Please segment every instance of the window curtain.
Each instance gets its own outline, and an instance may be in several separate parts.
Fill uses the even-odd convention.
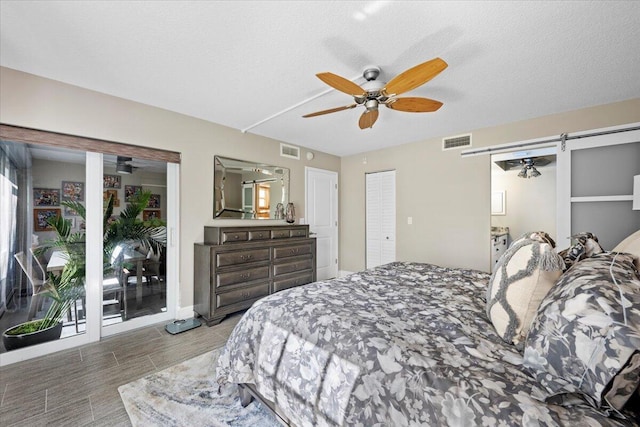
[[[4,313],[7,307],[8,299],[11,295],[13,291],[15,283],[15,260],[13,256],[15,252],[17,219],[17,170],[15,166],[11,161],[7,152],[8,144],[3,143],[0,152],[0,291],[0,314]]]

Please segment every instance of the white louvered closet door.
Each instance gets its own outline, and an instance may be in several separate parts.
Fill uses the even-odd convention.
[[[395,171],[386,171],[384,172],[370,173],[366,174],[366,268],[370,268],[395,261],[396,257],[396,198]]]

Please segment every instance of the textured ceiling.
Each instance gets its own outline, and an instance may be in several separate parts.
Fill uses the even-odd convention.
[[[241,130],[267,119],[247,132],[342,156],[437,137],[450,136],[474,129],[580,108],[640,97],[640,2],[632,1],[429,2],[229,1],[0,1],[0,65],[203,119]],[[360,130],[357,125],[362,107],[313,118],[301,118],[303,114],[352,103],[350,96],[331,90],[314,75],[328,70],[350,79],[358,78],[366,65],[375,64],[382,68],[380,79],[387,81],[404,70],[435,57],[442,57],[450,66],[432,81],[404,95],[428,97],[445,103],[436,113],[403,113],[381,107],[380,118],[372,129]]]

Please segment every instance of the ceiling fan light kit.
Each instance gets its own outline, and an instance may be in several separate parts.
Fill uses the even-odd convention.
[[[325,83],[337,90],[352,96],[355,103],[345,106],[320,111],[304,115],[303,118],[308,118],[350,109],[363,105],[366,109],[362,114],[359,120],[359,125],[361,129],[371,128],[378,119],[379,112],[378,108],[380,104],[384,105],[393,110],[407,112],[435,112],[444,104],[438,101],[426,98],[414,97],[398,98],[398,95],[419,87],[435,77],[449,65],[441,58],[436,58],[411,68],[400,74],[387,83],[381,82],[376,80],[380,73],[380,67],[374,66],[366,66],[363,72],[363,76],[367,81],[361,86],[345,78],[329,72],[318,73],[317,77]]]

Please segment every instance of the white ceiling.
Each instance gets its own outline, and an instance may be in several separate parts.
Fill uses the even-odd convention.
[[[357,123],[363,107],[313,118],[301,118],[303,114],[352,103],[350,96],[333,90],[248,130],[253,133],[341,156],[432,138],[455,135],[470,130],[580,108],[640,97],[640,1],[531,1],[527,2],[439,1],[303,1],[26,1],[0,0],[0,65],[192,116],[242,130],[326,91],[329,87],[314,76],[327,70],[352,80],[360,75],[365,65],[380,65],[385,82],[404,70],[435,57],[442,57],[450,66],[429,83],[405,94],[441,100],[445,105],[435,113],[405,113],[383,108],[373,129],[359,130]]]

